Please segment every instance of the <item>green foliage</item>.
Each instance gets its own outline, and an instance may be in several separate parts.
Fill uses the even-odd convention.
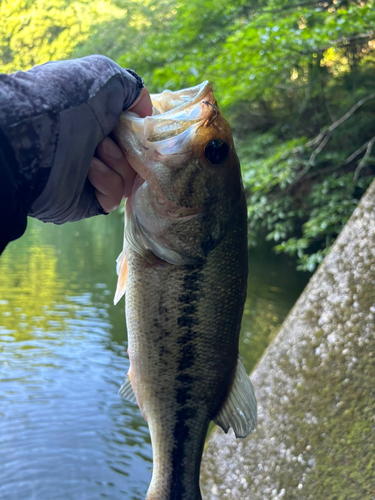
[[[332,243],[333,236],[338,235],[352,213],[359,200],[358,194],[362,195],[369,185],[372,178],[368,176],[353,183],[353,175],[350,173],[339,176],[335,174],[313,186],[311,192],[305,202],[305,217],[308,221],[303,224],[301,229],[302,237],[298,239],[293,237],[276,246],[276,251],[298,256],[301,261],[297,269],[312,271],[323,259]],[[305,253],[306,249],[317,247],[317,243],[324,246],[313,253]]]
[[[336,152],[327,152],[317,164],[324,164],[323,174],[315,167],[300,178],[301,172],[305,169],[311,155],[310,148],[306,147],[306,137],[282,142],[273,134],[265,133],[260,135],[253,135],[239,142],[237,147],[240,157],[245,159],[242,164],[244,185],[247,191],[250,245],[257,240],[259,233],[264,233],[267,239],[275,242],[275,250],[294,256],[298,259],[298,269],[312,272],[325,256],[336,236],[344,226],[372,179],[371,172],[364,176],[356,178],[352,171],[346,172],[339,168],[329,173],[324,173],[325,165],[332,163],[340,167],[340,155]]]
[[[274,242],[276,251],[296,255],[299,269],[312,271],[322,259],[347,220],[372,178],[375,167],[371,152],[375,128],[373,117],[375,100],[371,98],[331,130],[333,125],[359,101],[373,93],[375,1],[338,0],[295,2],[276,0],[239,0],[211,2],[207,0],[175,1],[166,0],[161,3],[151,2],[135,11],[142,26],[128,38],[124,29],[119,37],[124,41],[124,51],[118,61],[125,66],[133,66],[142,74],[151,91],[158,92],[168,87],[174,89],[194,85],[205,79],[212,81],[219,102],[231,122],[237,141],[248,199],[249,231],[250,244],[256,241],[260,232]],[[97,31],[105,33],[103,24]]]
[[[3,22],[0,31],[0,61],[3,71],[22,69],[53,59],[97,53],[107,54],[124,66],[136,69],[152,92],[192,86],[208,78],[213,84],[216,96],[231,124],[237,141],[248,199],[249,233],[251,244],[261,234],[275,242],[276,251],[296,255],[300,269],[311,270],[320,262],[353,210],[373,176],[375,165],[372,149],[375,141],[374,49],[375,0],[292,0],[229,0],[158,0],[51,0],[3,0],[0,5]],[[356,103],[360,103],[356,110],[349,112]]]
[[[2,20],[0,27],[0,71],[6,73],[18,70],[25,70],[37,64],[42,64],[51,60],[64,59],[70,57],[77,46],[89,38],[91,26],[100,20],[106,22],[110,20],[115,16],[121,16],[122,11],[109,0],[36,0],[1,0],[0,5],[0,16]]]

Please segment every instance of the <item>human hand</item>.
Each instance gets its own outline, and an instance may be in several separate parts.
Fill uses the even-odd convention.
[[[97,146],[96,153],[91,162],[88,174],[88,178],[95,189],[95,195],[103,210],[107,213],[116,209],[120,204],[122,199],[128,197],[131,193],[134,179],[136,174],[130,165],[121,149],[110,137],[107,137]],[[143,88],[139,97],[128,109],[136,113],[143,118],[152,114],[152,105],[150,95],[147,89]]]
[[[28,215],[44,222],[59,224],[80,220],[107,212],[118,206],[122,197],[130,194],[135,175],[119,147],[108,137],[115,127],[123,110],[131,109],[143,117],[151,114],[152,107],[149,93],[144,87],[142,79],[132,69],[124,69],[106,57],[95,55],[79,59],[51,62],[32,68],[26,72],[18,71],[12,74],[0,74],[0,156],[1,160],[0,177],[0,255],[8,242],[20,237],[26,229]]]
[[[144,88],[141,78],[132,70],[126,70],[104,56],[90,56],[81,59],[53,62],[33,68],[26,73],[18,72],[11,76],[12,84],[22,91],[23,98],[10,100],[22,102],[21,117],[14,120],[10,102],[8,115],[17,123],[7,128],[11,145],[16,153],[20,172],[25,172],[23,187],[26,213],[44,222],[59,224],[80,220],[113,210],[131,190],[134,174],[117,146],[108,137],[117,124],[122,111],[131,109],[144,117],[152,111],[149,93]]]

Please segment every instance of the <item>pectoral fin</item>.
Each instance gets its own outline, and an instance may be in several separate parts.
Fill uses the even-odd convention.
[[[241,438],[245,437],[255,428],[257,420],[257,405],[252,385],[246,371],[240,355],[238,358],[234,380],[228,396],[220,410],[213,421],[222,428],[226,433],[231,426],[237,438]]]
[[[118,277],[117,286],[114,299],[115,306],[121,298],[125,293],[128,272],[127,271],[127,264],[125,254],[123,250],[117,259],[116,264],[116,270]]]

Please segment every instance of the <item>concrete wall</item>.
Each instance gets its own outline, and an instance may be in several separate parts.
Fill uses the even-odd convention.
[[[370,187],[326,258],[314,275],[251,376],[258,402],[258,425],[256,431],[244,440],[236,440],[231,430],[226,436],[220,429],[215,431],[208,444],[203,461],[201,479],[204,500],[310,499],[319,500],[375,499],[375,181]]]

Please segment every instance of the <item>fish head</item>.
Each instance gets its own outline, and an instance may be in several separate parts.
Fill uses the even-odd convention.
[[[126,203],[126,220],[125,239],[132,248],[146,258],[152,253],[158,257],[173,264],[191,264],[203,262],[209,253],[223,238],[229,226],[233,213],[241,198],[243,192],[239,161],[236,154],[229,125],[217,105],[209,81],[195,87],[174,92],[168,91],[151,96],[153,107],[153,115],[142,119],[130,111],[123,113],[114,132],[115,138],[124,151],[129,162],[137,173],[132,193]]]

